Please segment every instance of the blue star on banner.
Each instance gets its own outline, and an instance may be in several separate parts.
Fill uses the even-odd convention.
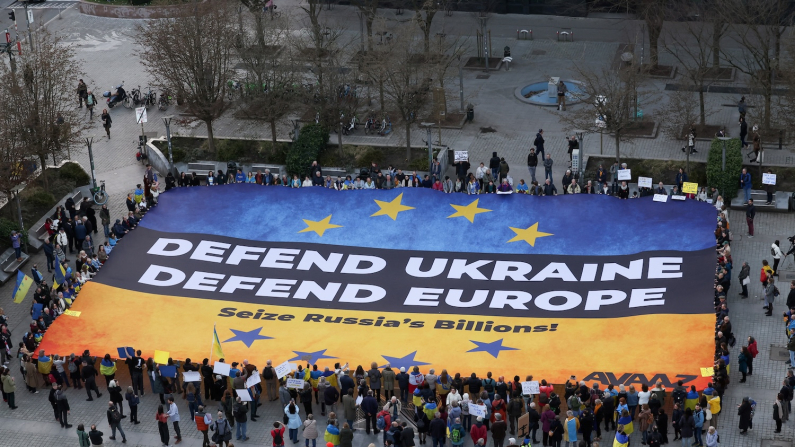
[[[254,341],[261,340],[272,339],[273,337],[266,336],[259,333],[264,328],[260,327],[247,332],[245,331],[230,329],[235,335],[235,336],[222,342],[224,343],[238,341],[243,342],[249,349]]]
[[[482,342],[471,340],[469,341],[473,343],[478,346],[466,352],[487,352],[495,358],[497,358],[501,351],[508,350],[520,350],[517,348],[502,346],[503,338],[490,343]]]
[[[303,361],[301,357],[310,356],[312,357],[306,363],[314,365],[318,360],[325,359],[335,359],[338,357],[329,356],[325,355],[326,349],[313,352],[293,351],[298,356],[287,361]]]
[[[383,355],[381,356],[388,361],[392,368],[398,368],[405,367],[408,371],[414,366],[430,365],[430,363],[418,361],[413,358],[416,356],[417,351],[415,351],[403,357],[394,357]],[[384,366],[379,366],[379,368],[383,368],[387,365],[382,365]]]

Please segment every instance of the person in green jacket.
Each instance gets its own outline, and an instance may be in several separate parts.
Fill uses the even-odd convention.
[[[15,382],[13,377],[10,373],[10,369],[4,368],[2,376],[2,387],[3,391],[7,396],[7,400],[9,407],[13,410],[18,408],[15,404]]]
[[[84,429],[84,424],[79,424],[77,430],[77,434],[80,447],[91,447],[90,439],[88,433]]]
[[[384,392],[385,401],[389,401],[392,396],[394,396],[394,390],[395,386],[394,381],[395,381],[396,373],[392,370],[390,365],[388,363],[382,373]]]
[[[354,434],[350,427],[348,423],[343,423],[343,427],[340,431],[339,436],[339,447],[352,447],[352,443]]]

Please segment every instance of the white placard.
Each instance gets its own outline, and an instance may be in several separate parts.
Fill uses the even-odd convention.
[[[486,410],[486,406],[484,405],[474,405],[470,404],[469,407],[469,411],[472,416],[477,417],[481,417],[485,418],[487,413]]]
[[[363,399],[362,395],[358,396],[355,402],[356,406],[358,406],[362,403]]]
[[[528,381],[526,382],[521,382],[522,386],[522,395],[535,395],[540,394],[540,387],[538,381]]]
[[[201,377],[199,372],[193,371],[186,371],[188,372],[183,372],[183,382],[201,382]]]
[[[252,387],[261,382],[261,380],[259,372],[255,370],[247,379],[246,382],[246,387],[248,388]]]
[[[713,199],[706,199],[706,201],[705,202],[709,204],[713,204]]]
[[[305,381],[300,379],[289,379],[288,377],[287,382],[287,388],[303,389],[304,387]]]
[[[26,7],[27,14],[28,24],[34,24],[34,17],[32,9],[27,9]]]
[[[666,194],[655,194],[654,197],[653,201],[658,202],[667,202],[668,198],[668,195]]]
[[[776,174],[764,173],[763,172],[762,184],[769,185],[776,185]]]
[[[252,397],[247,389],[236,389],[237,396],[240,397],[241,401],[252,401]]]
[[[638,177],[638,187],[641,188],[645,187],[647,188],[651,188],[652,186],[652,178],[646,177]]]
[[[277,373],[277,378],[280,379],[288,374],[292,372],[291,364],[286,361],[281,364],[275,367],[276,375]]]
[[[140,107],[135,109],[136,117],[136,123],[139,124],[143,123],[147,123],[147,112],[145,107]]]
[[[456,162],[463,161],[467,161],[468,159],[468,151],[454,151],[454,161]]]
[[[682,201],[686,200],[686,196],[682,195],[675,195],[671,196],[673,200],[678,200]]]
[[[215,362],[213,366],[213,373],[216,374],[225,376],[229,376],[230,374],[230,365],[225,363],[219,362]]]
[[[626,180],[627,181],[631,180],[631,169],[621,169],[617,171],[618,179],[618,180],[622,181]]]

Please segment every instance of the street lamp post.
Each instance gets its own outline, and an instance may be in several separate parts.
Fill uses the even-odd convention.
[[[166,127],[166,132],[168,149],[169,163],[169,170],[173,175],[174,168],[172,150],[172,146],[170,129],[170,125],[172,118],[173,120],[173,115],[170,115],[162,118]]]
[[[582,182],[585,169],[584,162],[584,136],[587,131],[580,129],[575,129],[574,132],[576,137],[578,141],[578,161],[577,172]]]
[[[90,164],[90,172],[92,184],[92,189],[97,187],[95,175],[95,167],[92,148],[93,142],[93,136],[84,138],[86,143],[88,151]]]
[[[722,170],[721,193],[724,197],[724,202],[727,198],[725,197],[726,191],[725,192],[726,183],[725,175],[726,169],[726,142],[731,139],[728,137],[716,137],[723,142],[722,151]]]
[[[433,164],[432,137],[432,129],[435,123],[422,122],[421,126],[426,128],[427,132],[428,155],[429,159],[429,174],[432,170]]]

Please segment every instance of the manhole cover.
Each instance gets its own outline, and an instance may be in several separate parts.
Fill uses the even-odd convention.
[[[776,361],[785,361],[790,359],[789,352],[785,347],[771,345],[770,352],[770,359]]]
[[[481,133],[493,133],[497,131],[491,127],[481,127],[480,130]]]
[[[476,76],[476,79],[489,79],[490,77],[490,75],[486,75],[482,74]]]
[[[545,55],[547,52],[544,50],[540,50],[536,49],[538,50],[532,50],[531,54],[534,55]]]
[[[761,442],[760,446],[763,447],[793,447],[793,443],[790,441],[781,440],[777,440],[763,439]]]

